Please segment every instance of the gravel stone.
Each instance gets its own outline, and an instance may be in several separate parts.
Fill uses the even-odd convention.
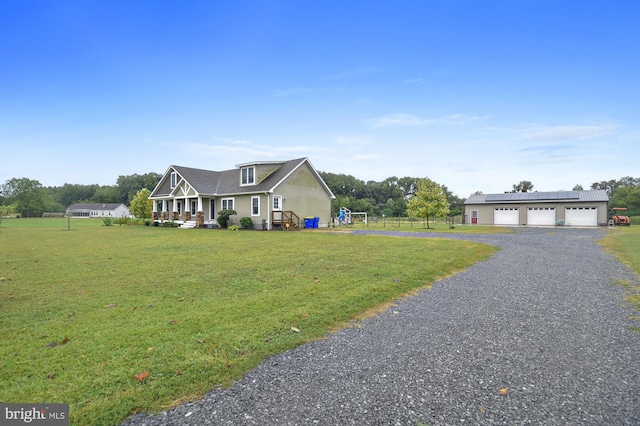
[[[154,416],[139,414],[129,417],[122,426],[183,425],[470,425],[640,425],[640,333],[632,329],[640,324],[629,316],[639,314],[623,300],[626,290],[620,280],[637,283],[637,276],[596,245],[604,229],[552,228],[515,228],[515,233],[483,235],[455,234],[398,234],[406,237],[467,239],[499,246],[501,250],[489,259],[435,284],[432,289],[399,301],[387,311],[319,340],[270,358],[228,389],[212,390],[200,400],[189,402]]]

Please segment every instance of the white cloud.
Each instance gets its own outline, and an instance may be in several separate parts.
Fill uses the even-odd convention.
[[[523,130],[520,139],[525,140],[558,141],[565,140],[573,140],[593,138],[612,133],[616,130],[616,126],[612,124],[604,124],[600,125],[581,125],[553,126],[536,126],[529,128]]]
[[[403,127],[420,127],[436,125],[466,125],[477,121],[489,119],[491,117],[487,115],[483,116],[471,116],[464,114],[454,114],[442,117],[432,118],[420,117],[413,114],[401,113],[394,113],[385,116],[370,118],[364,121],[372,127],[377,128],[400,126]]]
[[[321,152],[326,149],[320,146],[300,145],[272,145],[260,144],[245,140],[224,138],[217,138],[215,143],[210,144],[198,142],[184,142],[170,143],[166,145],[185,151],[193,158],[209,157],[220,158],[226,158],[228,164],[230,158],[234,161],[273,160],[289,159],[293,156],[302,156],[306,157],[315,152]]]

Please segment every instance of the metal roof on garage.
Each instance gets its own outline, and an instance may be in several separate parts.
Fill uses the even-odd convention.
[[[587,191],[566,191],[544,192],[503,193],[501,194],[478,194],[472,195],[466,200],[464,204],[498,204],[511,203],[515,204],[534,203],[571,202],[608,202],[609,198],[605,190],[589,190]]]

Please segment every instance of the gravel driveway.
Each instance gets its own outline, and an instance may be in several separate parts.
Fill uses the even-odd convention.
[[[461,424],[552,425],[640,425],[640,332],[629,329],[640,325],[628,318],[636,312],[622,301],[625,291],[619,280],[637,281],[634,275],[595,244],[603,229],[543,228],[518,228],[515,234],[459,235],[453,237],[498,245],[503,249],[491,258],[434,285],[432,289],[401,301],[384,313],[315,342],[268,359],[229,389],[212,391],[203,398],[152,417],[140,414],[129,418],[125,425],[457,425]]]

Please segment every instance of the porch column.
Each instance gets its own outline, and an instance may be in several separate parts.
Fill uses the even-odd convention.
[[[168,201],[164,199],[162,201],[161,215],[161,219],[163,222],[167,220],[168,220]]]
[[[158,219],[158,212],[157,205],[158,201],[157,200],[153,200],[152,203],[152,221],[157,221]]]
[[[204,220],[205,218],[203,208],[203,201],[201,196],[198,196],[197,206],[196,219],[196,226],[200,227],[204,227]]]
[[[179,219],[178,205],[178,201],[177,198],[174,198],[173,201],[173,210],[172,214],[173,218],[173,221],[178,221]]]
[[[186,221],[191,221],[191,201],[189,198],[185,198],[185,202],[183,210],[183,219],[186,223]]]

